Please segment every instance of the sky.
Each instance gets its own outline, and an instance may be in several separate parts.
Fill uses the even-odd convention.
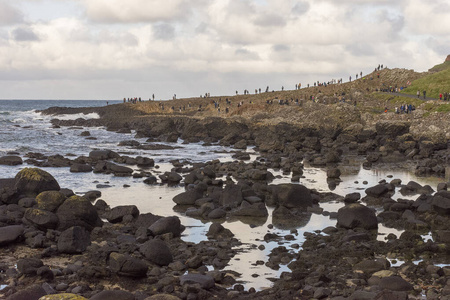
[[[343,78],[344,82],[359,72],[368,73],[380,64],[392,68],[406,68],[422,72],[443,61],[450,52],[450,1],[442,0],[194,0],[0,0],[0,99],[83,99],[116,100],[131,97],[150,98],[153,93],[157,99],[196,97],[209,92],[211,96],[234,95],[237,90],[242,94],[245,88],[252,93],[257,89],[269,86],[270,90],[293,89],[297,83],[305,84]]]

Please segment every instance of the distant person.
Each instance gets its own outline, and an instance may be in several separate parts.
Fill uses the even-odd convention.
[[[420,98],[420,92],[421,91],[417,90],[417,98]]]
[[[439,96],[440,100],[442,100],[442,96],[443,96],[441,92]]]
[[[358,75],[357,73],[355,78],[356,78],[357,81],[358,77]]]
[[[154,102],[155,98],[155,95],[153,93],[152,95],[152,99]]]
[[[353,77],[349,76],[349,82],[351,82],[352,78]]]
[[[424,89],[423,94],[424,99],[426,99],[426,91]]]

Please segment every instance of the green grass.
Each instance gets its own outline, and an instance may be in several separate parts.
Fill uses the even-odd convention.
[[[435,111],[440,112],[444,112],[449,113],[450,111],[450,104],[442,104],[438,106],[435,110]]]
[[[450,61],[445,61],[444,63],[440,64],[437,65],[430,69],[429,71],[434,72],[439,72],[444,70],[450,68]]]
[[[415,95],[419,89],[422,97],[422,93],[425,89],[427,97],[439,98],[439,93],[450,92],[450,63],[446,69],[426,76],[416,80],[412,82],[411,86],[407,88],[402,90],[402,94],[403,93]],[[447,62],[442,65],[447,63]]]

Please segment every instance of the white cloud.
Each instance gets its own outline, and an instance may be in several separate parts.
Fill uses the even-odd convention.
[[[121,0],[82,0],[86,8],[86,13],[89,18],[96,22],[115,23],[130,23],[149,22],[174,20],[183,17],[189,10],[189,5],[186,1],[180,0],[167,0],[163,1],[153,0],[129,0],[125,1]]]
[[[9,4],[4,0],[0,2],[0,25],[13,25],[18,23],[22,23],[24,18],[22,12],[17,8]]]

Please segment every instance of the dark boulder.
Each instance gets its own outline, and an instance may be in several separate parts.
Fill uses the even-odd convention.
[[[228,229],[224,227],[219,223],[212,223],[208,230],[207,234],[208,238],[221,239],[226,238],[230,238],[234,236],[234,234]]]
[[[213,277],[209,275],[197,274],[185,274],[187,275],[182,275],[180,278],[180,283],[181,285],[188,284],[199,284],[203,290],[204,289],[208,290],[215,287],[215,281]]]
[[[146,277],[147,272],[148,268],[147,264],[143,261],[133,257],[129,255],[117,253],[118,252],[112,252],[109,256],[108,264],[112,272],[117,273],[118,275],[130,277],[139,278]]]
[[[128,215],[130,215],[134,217],[132,218],[136,218],[139,216],[139,212],[138,208],[134,205],[128,205],[124,206],[118,206],[113,208],[109,211],[104,214],[103,217],[107,219],[110,223],[118,223],[122,222],[124,217]]]
[[[376,124],[376,131],[378,135],[383,136],[387,136],[393,138],[409,133],[410,124],[406,122],[402,122],[398,121],[394,122],[385,121],[381,121],[377,123]]]
[[[35,258],[25,258],[23,259],[19,259],[17,262],[17,268],[20,273],[24,275],[34,275],[36,274],[38,269],[43,266],[43,262],[39,259]]]
[[[243,201],[240,206],[234,213],[235,216],[239,216],[258,217],[267,217],[268,215],[268,211],[264,203],[259,203],[251,204],[247,201]]]
[[[175,216],[171,216],[169,217],[165,217],[161,218],[155,222],[148,228],[150,231],[154,236],[158,235],[162,235],[168,233],[172,233],[174,237],[179,237],[184,229],[184,227],[182,226],[179,218]]]
[[[352,193],[345,195],[344,200],[345,203],[355,203],[359,200],[361,199],[361,194],[359,192],[356,192]]]
[[[376,198],[385,196],[389,191],[389,190],[386,184],[378,184],[378,185],[368,188],[365,191],[367,195],[372,197],[376,197]]]
[[[242,190],[241,186],[233,184],[227,184],[226,186],[220,195],[220,202],[222,206],[226,206],[235,207],[241,204],[243,200],[243,197]]]
[[[313,201],[309,189],[308,189],[302,185],[294,184],[281,184],[270,186],[272,191],[271,197],[268,200],[268,205],[280,205],[284,206],[288,208],[300,208],[305,209],[313,205]]]
[[[196,201],[197,200],[203,197],[203,193],[201,190],[197,189],[192,189],[177,195],[173,198],[173,200],[176,204],[181,205],[194,205]]]
[[[12,225],[10,226],[0,227],[0,246],[2,246],[7,245],[16,241],[23,235],[24,231],[24,227],[21,225]]]
[[[61,189],[58,183],[52,175],[45,171],[37,168],[23,168],[15,177],[16,182],[15,186],[18,191],[26,195],[31,195],[35,196],[41,192],[54,190],[57,191]]]
[[[113,300],[111,299],[118,300],[135,300],[135,296],[131,293],[127,291],[121,290],[105,290],[100,292],[89,298],[91,300]]]
[[[332,168],[327,170],[327,177],[330,178],[340,178],[341,174],[341,171],[337,168]]]
[[[92,161],[105,160],[112,159],[120,157],[120,155],[110,150],[94,150],[89,153],[89,157]]]
[[[44,210],[31,208],[29,208],[25,211],[24,218],[30,223],[37,228],[42,230],[53,229],[57,228],[59,220],[56,214],[52,212]]]
[[[36,300],[40,299],[48,294],[44,288],[40,285],[36,284],[32,284],[34,285],[27,286],[6,298],[6,300]]]
[[[442,215],[450,215],[450,198],[447,198],[440,195],[435,195],[433,198],[432,202],[432,206],[434,210],[438,213]]]
[[[90,201],[83,197],[77,196],[72,196],[64,201],[64,202],[58,209],[56,213],[59,219],[59,230],[65,230],[73,226],[80,226],[90,231],[95,227],[103,225],[99,217],[97,211]]]
[[[166,266],[173,262],[173,257],[171,252],[169,248],[165,242],[157,239],[152,240],[148,241],[140,247],[140,252],[144,255],[146,259],[150,260],[151,262],[160,266]]]
[[[57,245],[59,253],[75,254],[79,253],[83,253],[91,243],[90,236],[89,232],[85,230],[85,228],[77,226],[74,226],[62,232],[58,239],[58,243]]]
[[[7,156],[0,157],[0,165],[7,165],[12,166],[19,165],[23,164],[22,158],[18,156],[9,155]]]
[[[117,165],[112,163],[107,163],[106,168],[116,176],[124,177],[129,176],[133,173],[133,169],[129,168],[129,167]]]
[[[369,230],[378,228],[378,223],[377,218],[374,211],[366,206],[356,203],[350,204],[343,207],[338,210],[337,221],[337,226],[340,227],[351,229],[358,227],[361,227]]]
[[[72,164],[70,168],[70,172],[77,173],[87,173],[92,171],[94,169],[89,165],[87,164],[75,163],[73,164]]]
[[[155,164],[153,159],[145,157],[139,156],[136,157],[136,162],[138,166],[143,167],[153,167],[154,165]]]
[[[413,285],[409,283],[401,277],[399,276],[388,276],[390,277],[385,277],[380,279],[379,286],[383,289],[385,289],[393,291],[408,291],[413,290]]]

